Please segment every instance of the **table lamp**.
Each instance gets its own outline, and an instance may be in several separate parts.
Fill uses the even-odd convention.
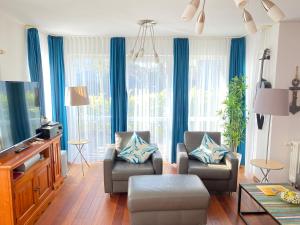
[[[81,138],[80,135],[80,111],[79,106],[89,105],[89,98],[87,88],[86,86],[77,86],[75,87],[68,87],[66,88],[65,97],[65,105],[68,106],[77,106],[77,113],[78,119],[77,117],[78,127],[78,140],[79,142]]]
[[[272,116],[288,116],[289,114],[289,91],[286,89],[278,89],[264,88],[260,88],[262,89],[258,89],[254,105],[254,112],[258,114],[270,115],[269,121],[268,130],[267,153],[266,151],[266,164],[268,161],[269,152],[270,132],[270,127]]]

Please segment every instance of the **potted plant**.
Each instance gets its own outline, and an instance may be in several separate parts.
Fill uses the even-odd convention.
[[[244,141],[245,135],[246,126],[248,118],[246,117],[245,108],[245,95],[246,89],[245,78],[236,76],[230,81],[229,87],[229,91],[224,102],[224,108],[220,111],[220,115],[221,115],[224,121],[224,128],[223,135],[225,140],[225,144],[231,149],[239,160],[239,166],[241,161],[242,155],[239,153],[237,153],[237,147]]]

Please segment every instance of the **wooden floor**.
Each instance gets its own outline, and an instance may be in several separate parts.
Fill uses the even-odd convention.
[[[130,225],[130,220],[127,205],[127,196],[123,194],[111,197],[104,193],[103,180],[103,174],[102,163],[91,164],[84,177],[82,176],[80,167],[77,165],[72,167],[68,177],[65,179],[65,183],[52,203],[40,218],[36,224],[39,225]],[[237,214],[237,193],[231,195],[225,194],[211,194],[211,203],[208,212],[208,225],[227,225],[244,224]],[[250,225],[271,225],[276,224],[267,216],[247,217]],[[250,199],[243,195],[242,202],[245,209],[257,209]],[[175,173],[176,169],[174,165],[164,164],[164,173]],[[252,179],[244,177],[243,169],[241,169],[239,175],[239,182],[252,182]]]

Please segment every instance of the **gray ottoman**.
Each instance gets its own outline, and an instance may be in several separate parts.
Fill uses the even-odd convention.
[[[144,176],[133,176],[129,178],[128,195],[128,206],[131,217],[131,224],[134,225],[204,225],[207,221],[207,209],[209,204],[210,196],[202,181],[195,175],[146,175]]]

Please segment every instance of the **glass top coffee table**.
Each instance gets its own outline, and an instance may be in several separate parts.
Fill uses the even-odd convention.
[[[247,224],[248,224],[244,216],[247,215],[263,214],[267,214],[271,216],[276,223],[284,225],[300,224],[300,206],[287,203],[281,200],[278,195],[274,196],[266,196],[261,190],[256,187],[262,184],[255,184],[239,184],[238,208],[238,212],[242,220]],[[241,211],[241,204],[242,204],[241,200],[242,192],[246,193],[252,199],[264,210],[262,211],[257,211],[253,212],[245,211]],[[287,184],[263,184],[264,185],[281,185],[291,190],[295,190],[293,187]],[[244,204],[248,204],[246,201]]]

